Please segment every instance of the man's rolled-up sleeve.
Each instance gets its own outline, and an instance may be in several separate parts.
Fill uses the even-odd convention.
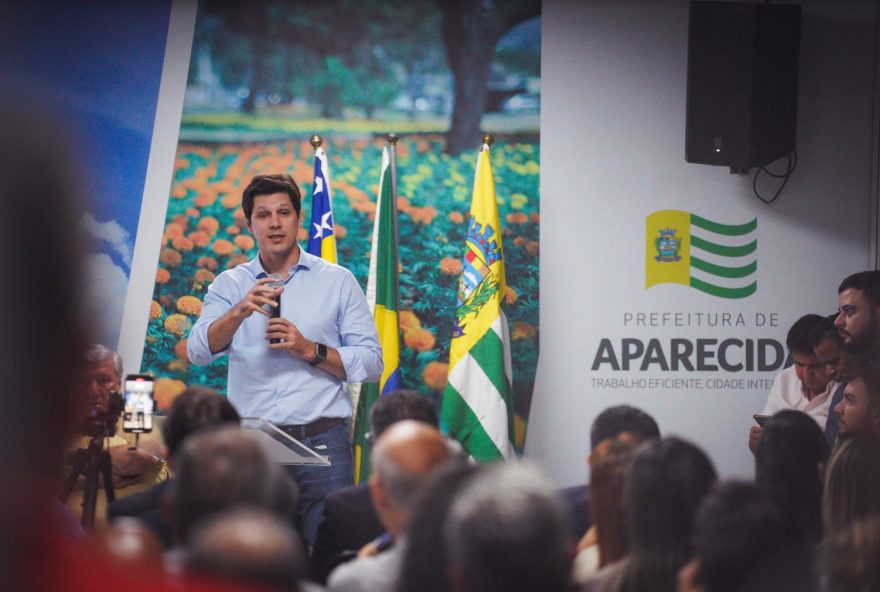
[[[191,363],[199,366],[208,364],[227,353],[228,347],[215,353],[211,352],[208,336],[208,330],[211,323],[231,309],[232,305],[231,291],[221,275],[209,287],[203,303],[201,314],[192,329],[187,340],[187,355]]]
[[[370,382],[379,382],[384,367],[381,346],[379,342],[375,322],[362,291],[353,276],[349,275],[344,285],[340,303],[341,308],[339,320],[340,345],[337,349],[346,373],[346,383]]]

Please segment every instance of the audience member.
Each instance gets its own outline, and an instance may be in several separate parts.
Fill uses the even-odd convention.
[[[176,460],[176,475],[172,487],[172,531],[177,542],[188,548],[194,528],[206,518],[236,507],[250,507],[268,512],[277,512],[278,507],[288,507],[290,503],[279,498],[284,494],[290,495],[289,477],[270,461],[258,443],[245,432],[236,427],[216,427],[203,430],[186,438]],[[283,487],[278,483],[288,483],[288,488]]]
[[[823,514],[826,539],[836,536],[857,521],[880,515],[880,442],[875,434],[859,434],[848,438],[839,445],[832,456],[826,476],[823,504]]]
[[[810,341],[815,355],[824,366],[829,380],[838,383],[832,394],[824,430],[826,438],[831,445],[835,442],[838,430],[838,417],[834,410],[843,398],[843,394],[846,384],[851,378],[853,366],[851,355],[844,348],[840,334],[834,322],[837,315],[835,314],[824,318],[813,329],[810,334]]]
[[[838,307],[839,313],[835,320],[845,347],[848,351],[859,354],[864,354],[876,350],[880,341],[880,292],[880,270],[857,272],[844,279],[838,288]]]
[[[627,526],[623,504],[623,494],[626,474],[638,444],[639,440],[628,432],[624,432],[614,439],[603,440],[593,451],[591,455],[592,464],[589,494],[594,523],[590,530],[581,540],[578,545],[578,553],[573,564],[572,579],[578,583],[584,582],[601,568],[624,558],[628,552],[627,533]]]
[[[567,589],[571,563],[572,540],[565,508],[550,486],[537,470],[526,464],[500,463],[486,468],[465,486],[453,502],[444,531],[445,548],[449,558],[449,570],[451,589],[460,592],[561,592]]]
[[[239,415],[227,398],[210,389],[199,387],[192,387],[187,389],[174,400],[162,424],[162,435],[165,446],[165,455],[169,460],[170,467],[174,470],[176,456],[186,438],[204,428],[226,424],[239,424]],[[108,519],[129,516],[143,520],[160,540],[165,548],[169,548],[172,544],[170,521],[170,485],[173,480],[169,479],[147,490],[114,502],[108,507]]]
[[[800,411],[786,410],[775,414],[767,423],[757,448],[755,483],[766,490],[778,505],[785,529],[784,534],[787,543],[806,542],[819,543],[822,535],[822,496],[824,467],[830,452],[829,445],[821,430],[810,417]]]
[[[822,592],[863,592],[880,590],[880,526],[880,517],[874,517],[869,519],[856,521],[827,540],[823,549]]]
[[[74,385],[79,411],[75,423],[78,427],[79,434],[68,445],[71,455],[78,449],[87,449],[92,436],[89,432],[98,426],[103,430],[107,427],[101,424],[109,417],[111,393],[120,393],[123,373],[122,359],[116,352],[100,344],[92,344],[84,352],[83,366]],[[122,498],[142,491],[166,480],[168,473],[159,444],[154,441],[144,441],[135,449],[123,436],[114,433],[105,439],[104,445],[110,456],[113,489],[116,498]],[[78,517],[82,515],[84,495],[83,487],[85,481],[81,476],[66,499],[67,507]],[[94,527],[101,527],[106,523],[107,499],[102,478],[94,508]],[[112,418],[111,431],[115,431],[117,418]]]
[[[187,561],[187,569],[194,575],[207,576],[223,581],[231,579],[245,585],[259,585],[261,590],[296,591],[311,588],[302,581],[305,574],[306,562],[303,546],[297,533],[271,514],[250,508],[239,508],[230,510],[208,518],[193,530]]]
[[[872,365],[864,365],[865,359],[861,357],[860,364],[853,372],[853,376],[845,387],[842,399],[833,411],[838,416],[838,438],[846,438],[858,433],[867,433],[880,434],[880,371]]]
[[[162,549],[160,541],[142,522],[136,519],[124,517],[113,522],[105,529],[92,533],[85,548],[87,554],[95,558],[100,555],[103,563],[112,563],[136,574],[142,578],[150,572],[154,574],[162,571]]]
[[[716,485],[702,503],[696,515],[692,540],[695,557],[679,571],[679,592],[733,592],[740,589],[748,574],[779,553],[785,544],[786,528],[778,507],[766,492],[749,483],[725,482]]]
[[[690,535],[695,512],[716,479],[716,473],[710,461],[699,448],[676,437],[668,437],[644,443],[631,462],[626,480],[624,504],[628,522],[629,557],[603,568],[585,584],[584,590],[604,592],[656,592],[674,589],[678,571],[691,557]]]
[[[647,439],[661,437],[657,422],[648,414],[640,409],[627,405],[619,405],[606,408],[595,418],[591,426],[590,441],[591,452],[587,457],[588,467],[593,465],[593,453],[601,442],[616,438],[625,432],[640,441]],[[595,544],[595,531],[590,532],[591,516],[588,487],[585,483],[561,489],[560,493],[570,512],[574,534],[582,539],[583,546]]]
[[[330,492],[324,499],[323,515],[318,530],[312,556],[312,570],[314,579],[321,583],[325,582],[328,574],[338,561],[351,556],[365,545],[383,536],[384,529],[374,509],[368,485],[361,483]],[[392,424],[405,419],[419,421],[437,428],[438,418],[435,406],[429,398],[414,390],[401,389],[387,394],[379,398],[370,410],[370,439],[375,442]]]
[[[787,335],[786,342],[793,365],[781,371],[775,378],[766,403],[760,415],[771,416],[784,409],[792,409],[802,411],[809,415],[824,429],[827,419],[832,394],[838,385],[829,379],[824,364],[817,358],[810,342],[810,335],[813,330],[823,319],[819,315],[809,314],[801,317],[792,325]],[[751,427],[749,438],[749,447],[754,454],[763,429],[757,425]]]
[[[415,503],[411,513],[406,545],[402,562],[398,592],[450,592],[450,587],[447,574],[449,553],[443,539],[443,529],[448,520],[450,509],[459,491],[482,471],[480,466],[462,462],[452,462],[438,469],[426,485],[422,494]]]
[[[376,555],[362,556],[354,561],[341,565],[330,574],[327,587],[334,592],[362,591],[366,592],[393,589],[398,581],[400,566],[406,544],[405,534],[414,502],[432,472],[450,459],[449,447],[439,431],[423,422],[404,420],[392,424],[376,442],[371,458],[373,471],[369,480],[369,487],[375,509],[383,526],[394,538],[394,547]]]

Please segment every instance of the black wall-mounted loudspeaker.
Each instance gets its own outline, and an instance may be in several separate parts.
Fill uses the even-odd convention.
[[[690,3],[688,50],[685,159],[692,163],[728,166],[739,169],[758,167],[790,154],[795,146],[801,11],[801,6],[727,2],[694,2]]]

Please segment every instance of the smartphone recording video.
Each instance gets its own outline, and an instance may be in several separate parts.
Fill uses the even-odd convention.
[[[142,433],[151,432],[153,428],[154,399],[153,394],[153,377],[148,375],[130,375],[125,378],[124,389],[123,420],[123,431],[130,433]]]

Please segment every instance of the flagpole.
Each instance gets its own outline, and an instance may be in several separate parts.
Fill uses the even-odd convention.
[[[482,136],[482,143],[491,147],[495,142],[495,138],[491,133],[487,133]]]
[[[396,151],[396,145],[399,140],[399,134],[389,133],[386,138],[390,148],[390,161],[392,188],[392,197],[393,227],[395,251],[393,256],[395,275],[395,301],[399,303],[400,299],[399,294],[399,279],[397,273],[399,266],[399,246],[398,223],[397,186]]]
[[[322,146],[323,142],[323,137],[317,134],[313,134],[309,141],[312,146],[316,150]]]

